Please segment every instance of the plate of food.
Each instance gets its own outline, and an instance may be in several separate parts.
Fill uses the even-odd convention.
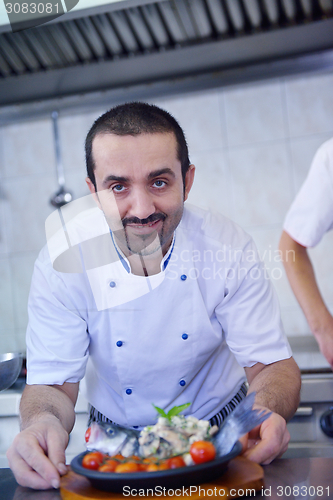
[[[82,466],[82,461],[88,452],[82,453],[73,459],[71,466],[73,471],[86,477],[95,488],[106,491],[125,493],[133,489],[153,489],[155,491],[159,488],[173,489],[192,486],[211,481],[220,477],[227,468],[228,462],[235,457],[240,454],[242,447],[239,441],[237,441],[231,452],[222,457],[216,457],[213,461],[191,466],[180,467],[166,470],[126,472],[121,473],[111,472],[101,472],[97,470],[91,470],[87,469]]]
[[[160,415],[155,425],[149,426],[140,431],[124,428],[115,424],[93,423],[86,433],[86,442],[87,450],[74,458],[71,463],[71,467],[74,472],[86,477],[93,486],[101,490],[125,493],[133,488],[146,490],[151,489],[155,492],[157,488],[173,489],[192,486],[212,481],[220,477],[227,468],[229,461],[241,453],[242,447],[238,438],[265,420],[270,414],[251,409],[255,396],[251,394],[237,407],[220,428],[216,426],[211,427],[208,421],[179,415],[189,404],[173,408],[167,413],[156,407]]]

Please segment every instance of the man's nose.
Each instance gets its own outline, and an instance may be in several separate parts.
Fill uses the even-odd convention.
[[[146,219],[155,212],[155,208],[153,198],[149,192],[145,189],[139,189],[132,192],[130,212],[129,216],[136,217],[140,219]]]

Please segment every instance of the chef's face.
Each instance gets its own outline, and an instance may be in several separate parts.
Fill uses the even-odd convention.
[[[86,181],[91,192],[95,195],[97,203],[104,213],[107,221],[117,240],[120,247],[127,255],[131,254],[151,255],[158,251],[166,253],[172,240],[173,234],[182,217],[184,202],[187,198],[194,179],[194,165],[190,166],[185,178],[185,187],[183,181],[180,162],[177,156],[176,140],[173,133],[147,133],[134,136],[121,136],[109,133],[97,135],[93,141],[92,151],[95,167],[95,174],[97,193],[93,184],[88,177]]]

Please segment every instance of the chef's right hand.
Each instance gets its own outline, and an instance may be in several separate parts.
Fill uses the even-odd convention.
[[[8,463],[19,485],[37,489],[41,489],[58,488],[60,484],[60,476],[65,474],[67,470],[65,463],[65,450],[67,446],[69,437],[68,434],[61,424],[58,418],[50,414],[45,414],[17,435],[7,453]]]

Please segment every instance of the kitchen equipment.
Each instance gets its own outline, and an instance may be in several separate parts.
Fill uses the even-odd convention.
[[[84,456],[86,452],[80,454],[72,460],[71,465],[73,471],[87,478],[94,487],[105,491],[122,492],[124,487],[135,488],[152,488],[156,487],[177,488],[184,486],[189,486],[213,480],[219,477],[226,468],[229,461],[237,456],[241,451],[242,447],[239,440],[234,446],[230,453],[217,457],[212,461],[201,464],[173,469],[150,472],[145,471],[129,473],[107,473],[86,469],[81,464]]]
[[[83,6],[40,27],[13,33],[10,24],[2,26],[0,60],[0,106],[7,107],[19,103],[31,103],[31,112],[42,109],[49,109],[54,99],[62,97],[59,104],[68,111],[68,106],[89,105],[94,102],[98,110],[102,103],[124,100],[124,89],[136,85],[129,98],[147,99],[161,92],[164,80],[167,92],[181,92],[181,88],[192,89],[201,85],[215,87],[217,79],[223,86],[260,78],[277,77],[298,72],[321,69],[326,72],[332,65],[331,57],[332,45],[333,5],[331,0],[155,0],[97,1],[92,7]],[[19,11],[21,2],[14,6]],[[13,115],[18,112],[14,106]]]
[[[284,455],[283,458],[306,457],[333,457],[333,373],[330,371],[318,371],[314,373],[302,373],[302,385],[300,405],[291,421],[288,424],[288,429],[291,435],[291,439],[288,450]]]
[[[244,494],[246,490],[252,490],[251,496],[254,496],[253,491],[262,491],[264,473],[261,466],[243,457],[236,457],[230,461],[225,472],[221,475],[223,471],[220,471],[217,479],[210,483],[200,484],[200,493],[198,485],[194,491],[195,486],[192,481],[191,500],[195,500],[207,497],[216,496],[236,498]],[[98,500],[102,499],[123,500],[124,496],[122,493],[114,493],[99,491],[92,487],[87,479],[70,471],[67,475],[62,477],[60,487],[61,496],[63,500]],[[179,498],[184,498],[189,496],[189,490],[184,492],[181,477],[179,483],[182,494],[176,496]],[[138,492],[141,488],[138,483],[135,483],[126,490],[134,489]],[[160,488],[160,495],[151,496],[151,491],[147,496],[154,498],[163,494],[163,490]],[[166,484],[166,493],[172,487]],[[216,487],[217,495],[212,494]],[[145,474],[156,475],[156,472]],[[165,473],[170,471],[160,471]],[[156,485],[160,486],[159,481]],[[187,468],[196,468],[196,466]],[[142,487],[147,489],[147,486]],[[122,476],[126,474],[119,474]],[[162,496],[169,496],[165,494]]]
[[[59,187],[58,191],[51,197],[50,202],[55,208],[59,208],[73,200],[73,194],[65,188],[65,181],[64,172],[61,154],[59,135],[58,124],[58,112],[53,110],[52,114],[54,138],[55,149],[56,159],[56,165],[57,175]]]
[[[22,354],[18,353],[8,353],[4,354],[0,354],[0,391],[3,391],[9,388],[17,379],[21,371],[23,358]]]
[[[301,391],[300,403],[295,415],[287,425],[291,438],[288,449],[282,458],[313,457],[333,458],[333,438],[329,435],[333,422],[333,374],[329,364],[320,351],[315,338],[311,335],[288,337],[293,352],[293,356],[301,371],[302,386]]]

